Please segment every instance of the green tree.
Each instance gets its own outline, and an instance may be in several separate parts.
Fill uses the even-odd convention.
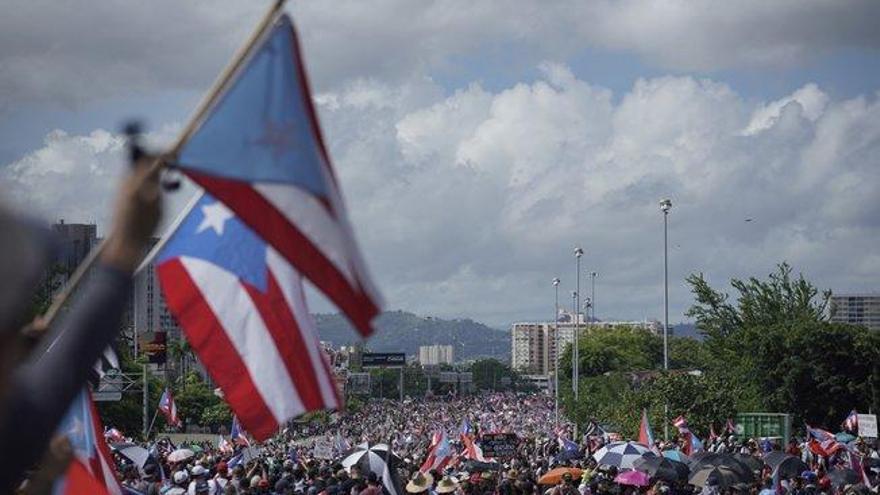
[[[518,383],[522,381],[518,374],[506,364],[494,358],[478,359],[472,363],[469,370],[473,375],[474,387],[478,390],[501,390],[507,388],[503,383],[505,378],[509,379],[510,383],[509,387],[515,387]]]
[[[734,279],[730,283],[737,293],[735,304],[729,301],[729,295],[712,288],[700,273],[688,277],[696,301],[687,314],[695,318],[699,329],[706,337],[707,349],[711,356],[708,372],[728,383],[738,409],[744,411],[788,412],[795,416],[795,420],[827,425],[837,425],[851,409],[877,408],[880,385],[880,334],[858,326],[830,323],[825,315],[830,292],[821,292],[802,276],[792,277],[792,268],[784,263],[765,281],[752,278],[746,281]]]

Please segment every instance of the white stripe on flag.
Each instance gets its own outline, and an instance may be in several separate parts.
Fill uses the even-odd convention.
[[[295,186],[273,183],[256,183],[253,188],[273,205],[314,244],[317,249],[323,253],[352,286],[358,287],[350,268],[350,261],[347,255],[346,241],[340,226],[316,197]]]
[[[303,288],[303,278],[279,253],[270,247],[268,250],[267,263],[270,269],[278,281],[285,299],[293,314],[299,328],[301,336],[309,355],[310,361],[320,388],[321,397],[325,406],[338,406],[334,389],[335,385],[327,373],[323,363],[324,358],[317,335],[317,329],[306,304]]]
[[[206,302],[220,323],[250,375],[255,386],[278,423],[304,412],[304,407],[273,339],[250,296],[243,288],[237,276],[204,260],[183,256],[180,261],[198,286]]]

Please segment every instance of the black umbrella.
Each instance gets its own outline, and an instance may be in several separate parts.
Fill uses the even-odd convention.
[[[751,480],[739,473],[725,466],[720,466],[704,465],[696,470],[692,470],[688,483],[701,488],[710,485],[716,485],[723,490],[739,483],[747,483]]]
[[[862,481],[860,476],[856,472],[851,469],[832,469],[827,472],[827,475],[831,483],[834,487],[841,487],[847,485],[851,485],[859,483]]]
[[[365,474],[371,472],[375,473],[383,483],[384,491],[389,495],[400,495],[404,494],[397,475],[397,467],[401,462],[400,458],[393,454],[387,444],[375,444],[371,445],[365,442],[356,446],[344,454],[339,462],[348,472],[355,465]]]
[[[800,458],[780,452],[772,452],[765,456],[764,462],[769,466],[783,478],[787,479],[799,477],[804,471],[809,470],[809,466],[803,462]]]
[[[646,454],[633,462],[633,468],[646,474],[654,478],[674,483],[687,480],[690,470],[686,464],[663,457],[659,457],[653,454]]]
[[[752,482],[754,479],[754,474],[750,467],[737,459],[730,454],[707,453],[698,456],[694,456],[689,466],[692,474],[693,473],[706,467],[724,467],[734,472],[741,477],[743,482]]]
[[[746,465],[754,472],[758,472],[762,470],[764,465],[761,459],[754,456],[747,454],[737,453],[733,455],[735,459]]]

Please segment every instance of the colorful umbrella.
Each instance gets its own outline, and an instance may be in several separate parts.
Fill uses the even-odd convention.
[[[577,479],[581,477],[582,473],[582,469],[567,467],[561,467],[553,469],[539,478],[538,484],[545,485],[554,485],[558,484],[566,473],[570,473],[573,479]]]
[[[617,476],[614,481],[619,484],[640,487],[648,486],[650,483],[650,478],[648,474],[640,471],[624,471]]]
[[[691,462],[691,458],[686,455],[679,450],[666,450],[662,452],[662,456],[675,461],[681,462],[687,464]]]

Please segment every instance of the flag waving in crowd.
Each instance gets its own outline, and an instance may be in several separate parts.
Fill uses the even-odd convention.
[[[85,493],[114,495],[123,493],[115,474],[115,464],[104,439],[104,431],[89,392],[84,390],[72,404],[66,416],[59,425],[58,432],[67,437],[73,449],[74,455],[65,475],[56,482],[53,491],[55,495],[72,495]]]
[[[212,103],[179,149],[176,165],[198,184],[223,203],[269,245],[283,259],[317,287],[347,316],[362,335],[369,336],[373,330],[371,321],[380,311],[381,299],[368,274],[348,221],[339,185],[321,135],[292,21],[285,13],[277,17],[249,50],[240,69],[215,94]]]
[[[181,427],[182,423],[178,416],[176,404],[170,390],[166,387],[164,390],[159,402],[158,409],[164,416],[168,424],[177,427]]]
[[[643,411],[639,431],[639,436],[638,441],[642,444],[653,450],[654,448],[654,436],[649,423],[646,409],[643,409]]]

